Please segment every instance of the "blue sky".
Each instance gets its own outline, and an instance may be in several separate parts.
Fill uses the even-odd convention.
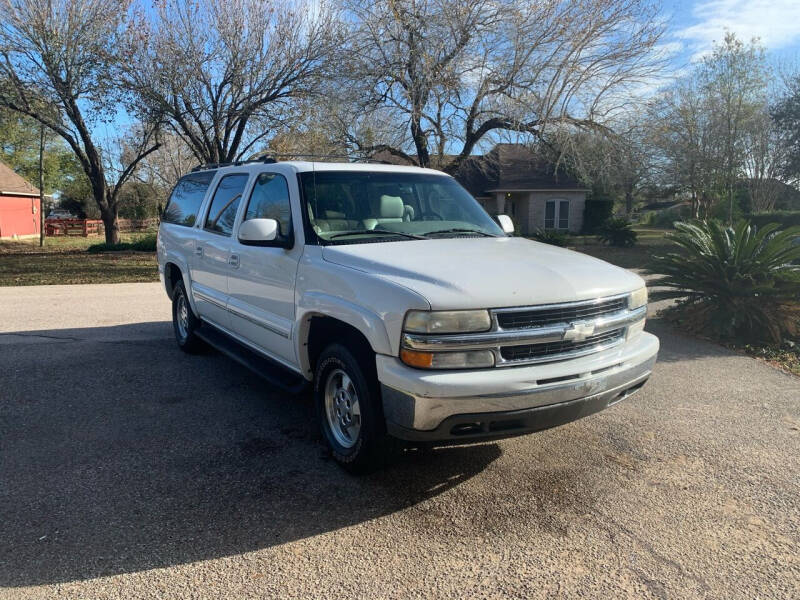
[[[667,30],[661,42],[661,48],[670,58],[671,67],[658,80],[643,86],[642,93],[647,97],[659,87],[669,82],[670,76],[679,75],[713,48],[714,43],[723,40],[726,31],[732,31],[745,42],[756,36],[766,48],[771,61],[778,68],[785,67],[790,71],[800,70],[800,0],[662,0],[662,16],[667,24]],[[103,138],[108,137],[110,132],[117,133],[130,122],[126,115],[119,114],[115,123],[100,126],[96,132]]]
[[[675,68],[681,69],[708,52],[715,42],[723,39],[726,29],[736,33],[738,38],[747,41],[757,36],[769,52],[772,59],[778,63],[797,62],[800,57],[800,0],[664,0],[663,10],[668,22],[668,31],[664,41],[666,48],[673,52]]]

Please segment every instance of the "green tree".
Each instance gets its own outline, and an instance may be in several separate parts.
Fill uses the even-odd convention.
[[[96,124],[112,122],[119,109],[131,105],[133,101],[119,84],[119,68],[125,59],[120,52],[119,39],[125,29],[130,0],[3,0],[0,7],[0,105],[37,121],[62,139],[74,154],[91,186],[92,196],[103,219],[107,243],[119,243],[119,192],[143,158],[158,148],[156,136],[159,119],[151,114],[148,123],[137,130],[140,134],[134,151],[116,157],[96,132]]]

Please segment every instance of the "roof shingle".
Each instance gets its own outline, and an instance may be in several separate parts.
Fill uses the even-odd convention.
[[[0,161],[0,196],[5,195],[21,194],[30,195],[38,195],[40,190],[32,185],[25,179],[12,170],[11,167]]]

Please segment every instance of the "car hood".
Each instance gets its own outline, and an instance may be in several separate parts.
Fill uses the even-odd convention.
[[[589,299],[631,291],[644,285],[643,280],[635,274],[584,254],[524,239],[523,238],[454,238],[326,246],[323,250],[324,260],[371,274],[415,291],[428,300],[432,309],[493,308],[553,303]]]

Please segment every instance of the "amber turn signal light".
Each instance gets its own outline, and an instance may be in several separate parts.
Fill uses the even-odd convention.
[[[422,368],[430,368],[433,364],[433,354],[429,352],[423,352],[411,350],[403,348],[400,352],[400,359],[406,364],[413,367]]]

